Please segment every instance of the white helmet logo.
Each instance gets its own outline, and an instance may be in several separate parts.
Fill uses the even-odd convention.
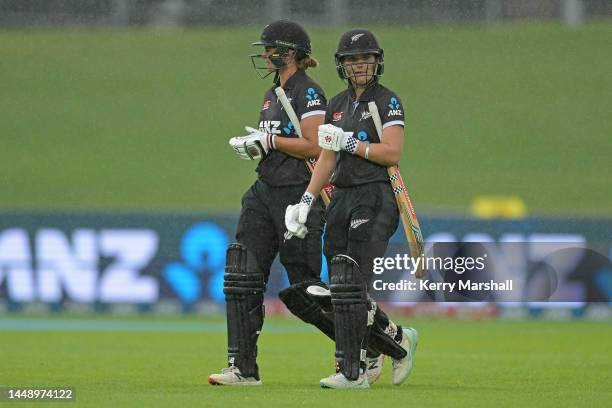
[[[361,34],[357,34],[351,37],[351,43],[356,42],[358,39],[364,35],[364,33],[359,33]]]

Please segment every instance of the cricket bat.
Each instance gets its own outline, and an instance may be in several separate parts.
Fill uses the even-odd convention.
[[[294,127],[299,137],[302,137],[300,122],[282,87],[278,87],[274,89],[277,96]],[[320,193],[322,199],[326,208],[329,204],[331,195],[333,191],[334,187],[329,181],[323,188]],[[311,174],[312,173],[316,164],[316,159],[305,159],[304,161]]]
[[[410,198],[397,165],[386,168],[387,170],[398,208],[408,243],[411,256],[415,259],[424,254],[424,241],[420,226]],[[372,101],[367,104],[370,112],[378,134],[381,141],[383,132],[381,118],[376,103]],[[426,273],[423,267],[423,262],[419,262],[418,266],[415,272],[415,276],[420,279],[424,277]]]

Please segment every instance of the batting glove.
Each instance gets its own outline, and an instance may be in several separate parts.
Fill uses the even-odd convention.
[[[306,225],[307,218],[311,207],[314,201],[314,197],[310,192],[305,192],[302,197],[299,203],[295,205],[289,205],[286,210],[285,217],[285,224],[288,232],[285,235],[285,239],[289,239],[294,236],[303,239],[306,235],[308,231]]]
[[[275,144],[274,142],[275,136],[269,133],[265,133],[253,128],[247,126],[245,129],[250,135],[239,137],[234,137],[230,139],[229,143],[240,158],[247,160],[258,160],[264,157],[270,150],[275,149]]]
[[[322,149],[337,151],[343,150],[354,155],[357,149],[358,140],[352,137],[352,132],[345,132],[340,128],[330,124],[319,125],[318,132],[319,145]]]

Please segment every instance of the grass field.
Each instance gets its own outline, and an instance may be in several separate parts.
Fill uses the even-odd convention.
[[[254,164],[237,160],[227,146],[227,138],[242,133],[244,125],[256,125],[261,96],[270,82],[258,80],[247,57],[260,29],[231,27],[180,31],[0,31],[0,208],[89,208],[207,210],[237,210],[241,195],[254,178]],[[612,55],[609,51],[612,24],[601,22],[574,29],[552,24],[503,25],[494,27],[374,28],[386,52],[387,67],[383,82],[400,93],[407,111],[407,141],[401,167],[418,210],[437,209],[465,210],[476,194],[515,194],[523,198],[533,213],[611,215],[612,133]],[[331,96],[342,89],[331,60],[341,28],[313,31],[314,54],[322,64],[313,74]]]
[[[15,386],[72,386],[76,388],[78,406],[266,406],[360,406],[372,404],[397,407],[416,406],[488,407],[495,406],[607,406],[612,398],[612,349],[612,326],[605,322],[417,320],[411,323],[420,331],[420,341],[413,375],[406,384],[399,387],[390,385],[390,364],[387,360],[383,377],[368,391],[340,391],[319,389],[318,380],[330,374],[333,366],[333,344],[318,333],[293,319],[268,319],[260,339],[260,368],[264,385],[259,388],[212,387],[206,383],[207,374],[224,366],[225,335],[224,322],[193,317],[169,318],[134,318],[86,320],[62,317],[45,320],[6,316],[1,320],[0,385]]]

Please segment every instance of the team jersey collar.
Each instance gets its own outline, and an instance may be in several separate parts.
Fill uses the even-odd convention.
[[[378,86],[379,84],[377,79],[373,83],[368,86],[358,99],[356,99],[355,94],[354,88],[349,84],[349,90],[351,98],[352,101],[355,102],[370,101],[374,100],[374,96],[375,90]]]
[[[298,69],[287,81],[283,87],[284,90],[291,89],[293,88],[295,83],[299,81],[306,75],[304,70],[300,69]],[[274,89],[279,86],[280,86],[280,77],[275,84],[273,88]]]

